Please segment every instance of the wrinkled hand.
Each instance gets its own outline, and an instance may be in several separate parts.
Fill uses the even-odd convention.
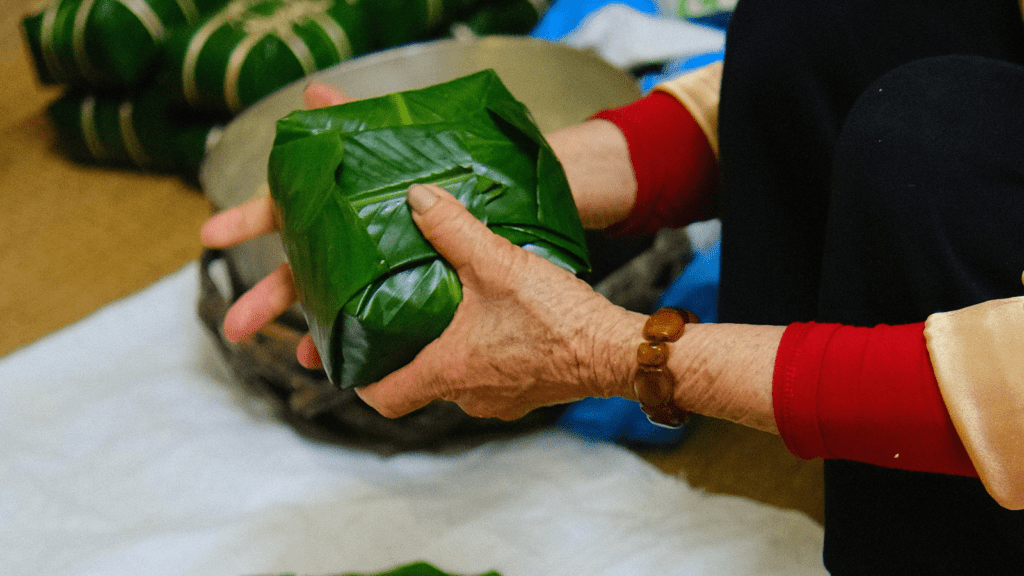
[[[616,308],[571,273],[493,233],[450,194],[435,185],[410,187],[408,198],[417,227],[457,272],[463,287],[463,300],[443,335],[423,349],[412,362],[379,382],[356,391],[363,400],[386,416],[398,417],[437,399],[453,401],[471,416],[515,419],[538,407],[594,396],[610,396],[621,391],[606,388],[613,379],[598,362],[601,355],[594,352],[598,336],[614,320]]]
[[[441,255],[456,269],[463,286],[463,299],[449,327],[409,364],[381,381],[357,391],[363,400],[386,416],[399,417],[439,398],[454,401],[472,416],[515,419],[536,408],[591,396],[610,396],[624,393],[615,387],[625,380],[595,347],[622,318],[615,307],[571,273],[491,232],[446,191],[434,186],[416,186],[409,194],[415,222]],[[231,342],[245,339],[286,311],[297,299],[290,266],[283,264],[235,301],[224,320],[224,333]],[[265,195],[211,217],[201,229],[201,241],[210,248],[228,247],[276,230],[272,199]],[[323,85],[313,84],[305,91],[306,106],[313,108],[348,102],[352,99]],[[297,356],[301,364],[311,369],[323,366],[311,337],[307,333],[298,344]]]
[[[295,302],[297,298],[290,269],[287,264],[283,264],[250,289],[231,306],[224,320],[224,333],[229,340],[235,342],[245,339],[282,314]],[[200,233],[201,240],[206,247],[222,249],[276,230],[272,201],[268,194],[212,216],[204,225]],[[317,108],[340,104],[354,100],[348,96],[322,84],[313,83],[303,92],[307,108]],[[322,363],[310,336],[306,334],[299,343],[297,353],[300,363],[307,368],[320,368]]]

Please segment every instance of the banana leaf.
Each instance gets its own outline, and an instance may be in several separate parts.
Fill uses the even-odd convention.
[[[424,346],[436,338],[449,323],[462,296],[458,276],[417,230],[405,201],[406,188],[415,183],[434,183],[448,190],[493,231],[579,275],[590,271],[583,230],[562,167],[523,104],[515,100],[491,69],[434,86],[316,110],[294,112],[279,121],[268,168],[268,179],[280,222],[281,235],[310,330],[333,384],[343,387],[368,385],[409,362]]]

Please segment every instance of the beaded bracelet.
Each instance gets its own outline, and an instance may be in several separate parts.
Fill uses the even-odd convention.
[[[668,428],[681,428],[691,416],[689,412],[681,409],[673,403],[674,383],[671,373],[667,367],[669,351],[669,343],[677,341],[683,335],[686,324],[700,322],[692,312],[672,307],[663,307],[650,316],[645,324],[643,331],[644,342],[640,344],[637,351],[638,367],[634,381],[634,390],[642,410],[653,424]]]

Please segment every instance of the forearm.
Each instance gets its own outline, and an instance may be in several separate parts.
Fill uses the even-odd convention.
[[[697,324],[688,326],[682,339],[673,345],[669,365],[677,381],[676,402],[680,406],[705,415],[727,420],[772,433],[778,433],[773,406],[773,376],[777,349],[785,327],[730,324]]]
[[[935,380],[920,325],[866,328],[811,323],[785,327],[730,324],[688,324],[680,341],[670,344],[668,367],[674,379],[674,402],[679,408],[780,434],[797,456],[847,459],[912,470],[971,475],[974,469],[953,426]],[[636,400],[631,384],[637,369],[636,352],[647,316],[615,308],[612,321],[595,329],[599,368],[616,387],[603,389],[599,395],[617,395]]]
[[[562,164],[585,229],[603,229],[622,221],[630,213],[636,197],[637,185],[625,136],[613,123],[605,120],[591,120],[583,123],[558,130],[547,135],[547,139]]]
[[[653,233],[664,227],[676,227],[714,217],[718,170],[714,148],[707,134],[690,110],[666,92],[656,92],[619,109],[601,111],[590,121],[549,134],[548,139],[564,168],[585,228],[608,229],[618,234]]]

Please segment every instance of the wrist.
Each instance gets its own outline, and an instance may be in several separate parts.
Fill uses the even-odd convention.
[[[732,324],[699,324],[688,328],[685,334],[675,345],[669,364],[676,379],[675,401],[680,407],[709,416],[734,422],[753,428],[778,434],[774,415],[772,389],[776,352],[785,327]]]
[[[592,396],[605,398],[620,397],[635,401],[636,397],[632,385],[636,369],[636,348],[642,340],[642,330],[647,317],[606,302],[608,306],[597,316],[600,320],[588,324],[588,333],[581,341],[583,345],[579,355],[584,359],[580,364],[586,367],[583,378],[588,380],[588,387],[592,392]]]
[[[772,378],[778,345],[785,327],[726,324],[693,324],[687,326],[681,338],[672,344],[667,366],[672,378],[672,403],[680,409],[735,422],[772,433],[778,433],[772,403]],[[617,396],[638,401],[633,385],[638,371],[637,349],[644,340],[643,330],[649,316],[628,311],[602,299],[603,305],[591,318],[599,319],[586,324],[586,336],[580,339],[581,347],[576,352],[589,395],[599,397]]]
[[[699,324],[699,320],[694,313],[679,308],[662,307],[651,315],[645,323],[643,330],[644,341],[637,347],[637,367],[633,382],[633,388],[642,410],[653,424],[670,428],[680,428],[689,418],[690,412],[678,406],[675,398],[677,386],[673,373],[667,364],[671,353],[671,344],[679,340],[685,332],[687,325]]]
[[[620,397],[635,401],[640,401],[635,387],[640,369],[638,361],[638,347],[645,342],[644,328],[651,316],[633,312],[608,303],[608,307],[595,316],[601,320],[588,324],[588,336],[581,341],[586,342],[581,348],[588,360],[579,364],[587,367],[582,378],[588,381],[588,388],[595,397]],[[691,409],[694,398],[681,384],[685,382],[683,374],[692,372],[693,366],[700,363],[693,360],[693,352],[681,349],[685,344],[676,341],[669,346],[681,348],[673,353],[680,358],[673,358],[666,368],[672,388],[671,396],[673,404],[682,409]]]

